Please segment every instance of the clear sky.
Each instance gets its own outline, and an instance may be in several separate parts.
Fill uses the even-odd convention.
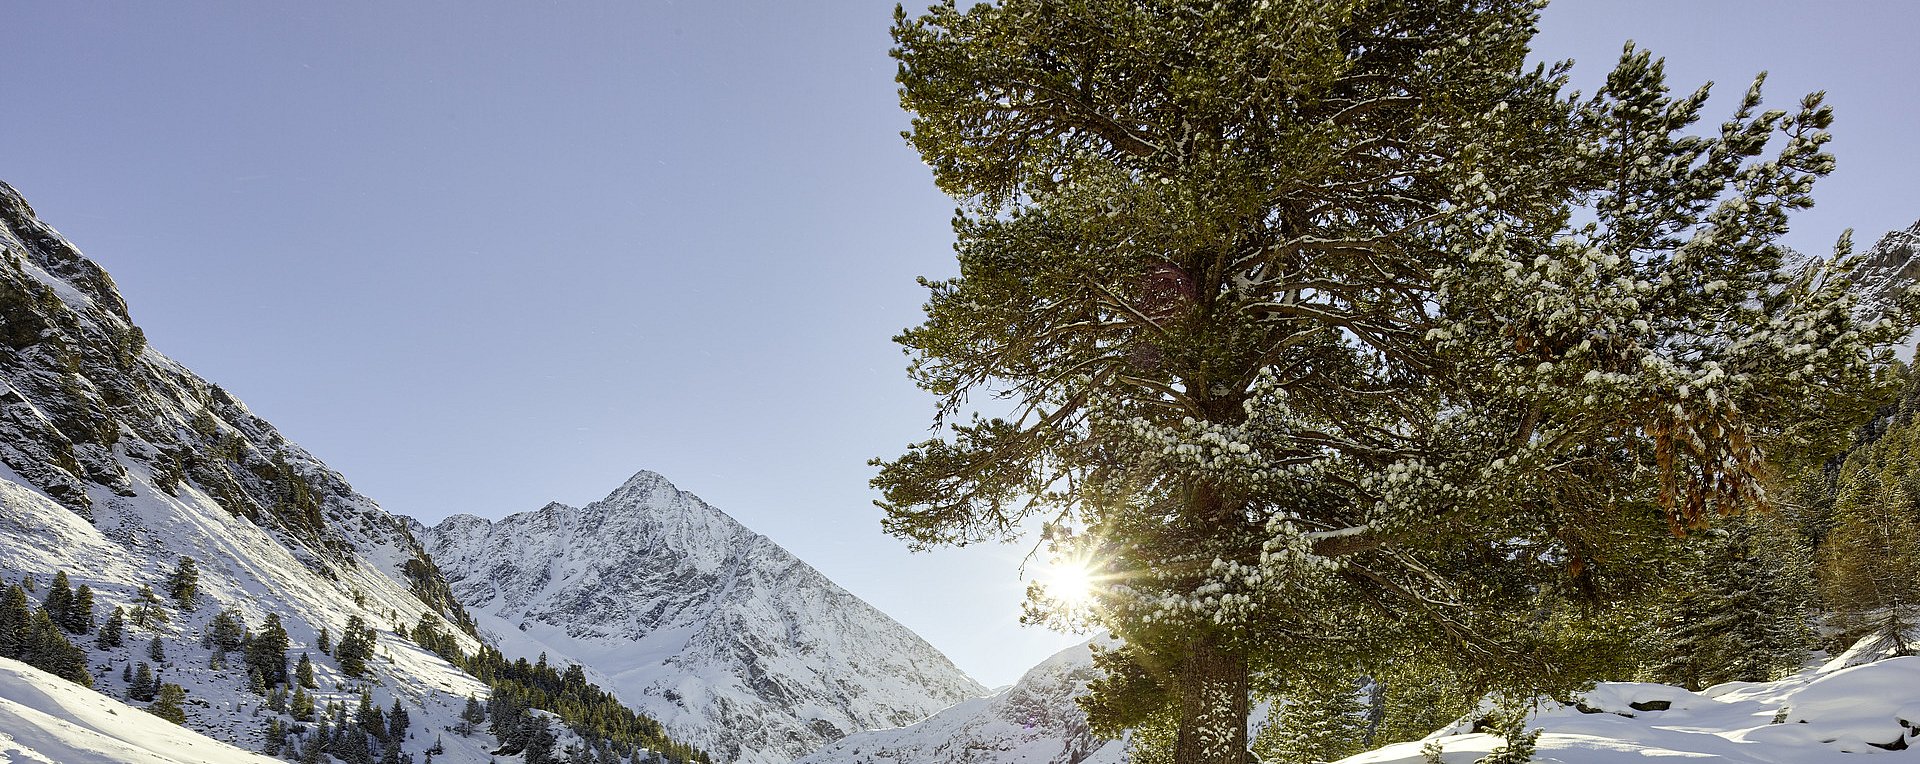
[[[865,462],[925,436],[932,401],[908,384],[892,334],[917,321],[922,294],[913,277],[951,274],[949,202],[898,135],[908,121],[895,102],[887,2],[309,3],[11,2],[0,8],[0,176],[116,278],[154,346],[235,393],[389,509],[430,522],[456,512],[496,517],[558,501],[580,505],[601,497],[638,469],[654,469],[769,536],[926,637],[987,685],[1002,685],[1073,638],[1017,626],[1020,548],[978,548],[913,555],[879,531]],[[1857,227],[1862,244],[1920,217],[1918,13],[1904,0],[1836,2],[1562,0],[1547,11],[1540,56],[1578,59],[1578,82],[1589,92],[1629,37],[1666,56],[1675,83],[1718,80],[1725,95],[1708,110],[1716,123],[1756,70],[1772,70],[1769,91],[1783,107],[1809,89],[1831,91],[1840,164],[1791,243],[1823,252],[1843,227]]]

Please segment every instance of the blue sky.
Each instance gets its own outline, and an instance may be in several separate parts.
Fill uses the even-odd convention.
[[[657,470],[779,542],[920,633],[988,685],[1003,684],[1071,638],[1017,626],[1020,548],[979,548],[914,555],[879,532],[865,462],[925,436],[932,401],[908,384],[892,334],[917,321],[922,294],[913,277],[951,274],[949,202],[902,140],[887,39],[891,2],[532,3],[10,2],[0,14],[0,66],[8,99],[0,123],[0,172],[55,226],[114,274],[153,345],[228,388],[391,510],[430,521],[458,512],[490,516],[599,498],[639,468]],[[1840,164],[1794,232],[1793,245],[1821,252],[1849,225],[1863,242],[1920,218],[1916,14],[1906,2],[1561,1],[1547,11],[1540,56],[1578,59],[1577,81],[1589,92],[1629,37],[1667,57],[1674,83],[1720,82],[1713,121],[1758,69],[1771,70],[1769,92],[1781,106],[1814,88],[1831,91]]]

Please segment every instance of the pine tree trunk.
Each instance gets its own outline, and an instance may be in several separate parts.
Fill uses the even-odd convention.
[[[1190,644],[1178,678],[1177,697],[1178,725],[1174,761],[1180,764],[1250,764],[1246,725],[1249,712],[1249,672],[1247,655],[1243,650],[1219,645],[1213,635],[1202,635]]]

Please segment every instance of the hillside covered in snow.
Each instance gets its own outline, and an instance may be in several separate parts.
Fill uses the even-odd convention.
[[[405,522],[388,513],[229,394],[147,346],[109,276],[38,217],[15,190],[0,183],[0,586],[22,585],[27,605],[57,610],[49,584],[58,573],[91,596],[91,608],[67,621],[66,639],[84,652],[85,668],[98,692],[144,705],[159,684],[182,690],[185,727],[252,751],[323,745],[336,757],[353,758],[368,739],[395,758],[437,751],[435,762],[490,762],[504,745],[484,724],[461,735],[452,731],[470,696],[485,700],[489,686],[441,657],[480,651],[467,617]],[[357,708],[363,697],[380,711],[379,735],[327,735],[323,718]],[[194,561],[198,579],[185,596],[173,596],[170,584],[184,557]],[[117,607],[123,615],[120,638],[101,636]],[[311,678],[287,676],[302,656],[311,667]],[[413,639],[429,633],[432,650]]]

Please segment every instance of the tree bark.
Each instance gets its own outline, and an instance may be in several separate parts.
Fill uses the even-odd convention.
[[[1250,764],[1246,724],[1249,713],[1249,658],[1243,649],[1222,645],[1214,634],[1203,634],[1190,643],[1177,680],[1177,704],[1178,722],[1174,761],[1180,764]]]

